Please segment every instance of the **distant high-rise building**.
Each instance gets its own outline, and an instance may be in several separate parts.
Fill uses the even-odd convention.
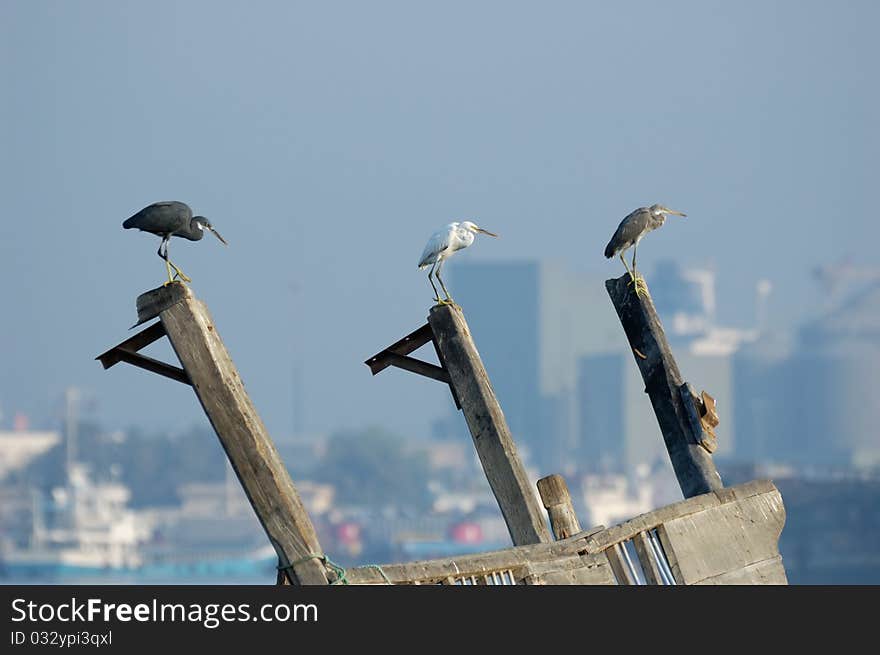
[[[586,353],[607,350],[610,342],[622,339],[613,309],[609,302],[601,279],[575,274],[551,263],[528,260],[500,262],[470,261],[463,259],[450,268],[450,289],[462,309],[514,437],[530,454],[532,460],[542,471],[555,472],[571,468],[573,452],[577,448],[579,412],[575,402],[578,358]]]
[[[780,363],[780,378],[785,381],[775,392],[781,410],[791,416],[787,426],[789,433],[774,453],[775,459],[815,467],[833,467],[873,469],[880,468],[880,437],[877,432],[880,421],[880,404],[877,400],[876,376],[880,366],[880,282],[875,282],[863,289],[819,319],[805,324],[799,332],[797,344],[792,350],[790,358]]]
[[[736,359],[737,421],[741,428],[737,456],[740,460],[794,465],[800,469],[880,469],[880,439],[877,435],[877,426],[880,422],[880,406],[877,402],[874,379],[880,366],[880,282],[856,292],[848,301],[833,307],[823,316],[804,325],[793,339],[773,339],[766,335],[740,352]]]
[[[790,358],[792,348],[790,335],[763,332],[755,342],[747,344],[736,353],[733,360],[733,383],[736,402],[733,408],[737,428],[735,457],[738,461],[757,463],[786,460],[779,455],[790,452],[795,446],[791,438],[795,410],[784,402],[785,389],[794,382],[786,378],[788,373],[784,364]]]

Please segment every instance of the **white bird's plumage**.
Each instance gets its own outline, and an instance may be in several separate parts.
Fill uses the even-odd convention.
[[[475,238],[475,224],[469,221],[453,222],[432,234],[427,243],[418,264],[420,270],[430,265],[448,258],[456,251],[471,245]]]
[[[428,277],[434,290],[437,302],[451,303],[452,300],[440,275],[443,262],[459,250],[470,246],[474,241],[477,231],[494,237],[498,235],[481,228],[469,220],[460,222],[453,222],[432,234],[427,243],[418,264],[420,270],[431,266]],[[432,275],[437,277],[446,296],[446,300],[442,301],[432,280]]]

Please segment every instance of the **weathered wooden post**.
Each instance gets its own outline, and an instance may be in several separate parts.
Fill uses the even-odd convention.
[[[518,453],[507,423],[471,336],[460,308],[454,305],[436,305],[430,309],[428,322],[433,332],[440,359],[448,373],[454,390],[463,412],[484,471],[509,529],[514,545],[521,545],[551,541],[546,523]]]
[[[463,411],[484,471],[501,510],[514,545],[524,545],[551,541],[547,525],[525,471],[506,421],[459,307],[445,304],[432,307],[426,324],[365,361],[374,376],[392,365],[448,384],[457,407]],[[409,355],[429,341],[433,342],[440,366],[414,358]]]
[[[537,487],[543,504],[549,516],[555,540],[561,540],[572,536],[581,532],[581,528],[573,507],[569,490],[563,477],[557,474],[553,474],[537,481]]]
[[[721,489],[723,485],[710,454],[714,447],[714,436],[704,432],[697,407],[698,403],[689,385],[683,382],[647,288],[641,296],[636,294],[628,273],[619,278],[606,280],[606,288],[623,326],[655,412],[673,468],[685,498]]]
[[[161,321],[98,357],[106,369],[122,360],[191,385],[211,423],[248,498],[279,558],[279,570],[286,573],[286,581],[295,584],[328,584],[327,573],[322,561],[323,555],[314,527],[287,471],[263,423],[245,390],[243,383],[219,335],[206,306],[194,297],[186,286],[178,282],[143,294],[138,299],[139,324],[158,315]],[[183,370],[140,355],[136,351],[166,334],[183,366]]]

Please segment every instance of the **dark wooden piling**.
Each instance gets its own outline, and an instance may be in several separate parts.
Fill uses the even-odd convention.
[[[708,441],[700,429],[695,406],[687,407],[686,402],[694,403],[690,393],[682,393],[685,386],[648,291],[637,297],[628,273],[619,278],[606,280],[606,288],[622,324],[655,412],[673,468],[685,498],[721,489],[723,485],[710,454],[701,444],[704,440]]]
[[[437,305],[431,309],[428,320],[434,335],[438,353],[447,371],[465,417],[486,476],[499,505],[514,544],[521,545],[551,541],[545,519],[521,461],[505,418],[491,385],[460,308],[450,305]]]

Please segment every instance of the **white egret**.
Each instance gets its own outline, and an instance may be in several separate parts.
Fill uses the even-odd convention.
[[[453,222],[433,234],[426,245],[418,264],[419,271],[431,265],[428,277],[435,294],[435,300],[440,304],[453,304],[452,299],[440,276],[440,270],[444,261],[450,257],[457,251],[471,245],[474,241],[477,232],[494,237],[499,236],[480,227],[470,221]],[[442,301],[432,279],[432,273],[436,277],[447,297]]]

